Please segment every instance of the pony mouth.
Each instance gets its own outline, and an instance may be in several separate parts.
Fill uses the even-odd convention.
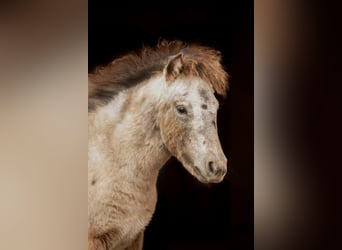
[[[201,182],[206,184],[215,183],[219,183],[223,180],[224,176],[223,176],[219,178],[212,177],[212,178],[208,176],[207,177],[203,175],[200,169],[196,166],[192,166],[191,168],[193,171],[191,173],[197,180]]]
[[[190,167],[194,170],[193,171],[192,175],[200,181],[200,182],[205,183],[210,183],[210,181],[204,176],[199,168],[200,167],[194,166]]]
[[[196,179],[200,182],[206,184],[214,183],[218,183],[222,181],[223,179],[223,175],[222,178],[218,178],[215,176],[208,175],[204,173],[201,170],[198,166],[192,162],[186,161],[180,161],[186,170]]]
[[[202,173],[199,167],[196,165],[194,163],[187,155],[183,154],[180,158],[177,157],[182,164],[183,166],[194,178],[203,183],[211,183],[207,179]]]

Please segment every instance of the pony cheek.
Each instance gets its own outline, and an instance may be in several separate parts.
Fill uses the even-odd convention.
[[[161,132],[161,135],[162,141],[165,146],[170,153],[171,155],[176,156],[177,154],[177,150],[175,137],[168,133],[165,133]]]
[[[171,135],[171,133],[169,133],[169,129],[166,122],[164,122],[160,124],[160,134],[162,142],[167,149],[171,154],[174,154],[175,149],[174,149],[172,145],[173,145],[173,139]]]
[[[176,157],[179,156],[179,152],[178,152],[180,147],[179,146],[181,139],[181,131],[175,127],[169,126],[166,123],[165,125],[167,126],[162,126],[161,129],[161,136],[163,144],[165,145],[167,149],[171,154],[172,155]]]

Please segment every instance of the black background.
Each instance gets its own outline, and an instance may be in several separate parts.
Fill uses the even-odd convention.
[[[105,64],[129,51],[138,49],[145,45],[153,46],[161,39],[178,39],[187,42],[195,42],[214,47],[222,53],[224,66],[230,76],[230,89],[226,99],[220,99],[221,105],[218,115],[218,123],[219,135],[223,149],[228,159],[229,172],[222,183],[208,186],[200,183],[187,173],[179,162],[173,158],[162,168],[158,181],[158,203],[152,220],[145,232],[144,249],[199,249],[253,249],[253,143],[253,1],[247,0],[194,2],[178,3],[174,1],[149,4],[145,2],[125,1],[119,5],[114,1],[109,2],[98,1],[89,1],[89,72],[97,66]]]

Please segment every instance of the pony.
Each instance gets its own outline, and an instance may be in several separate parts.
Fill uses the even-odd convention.
[[[143,246],[143,234],[153,215],[157,200],[156,184],[159,171],[172,156],[178,159],[189,173],[202,183],[218,183],[222,181],[227,171],[227,161],[219,140],[216,121],[219,103],[215,95],[225,96],[228,89],[228,74],[222,66],[220,52],[212,48],[197,44],[188,44],[181,41],[168,41],[162,40],[154,47],[143,47],[139,52],[132,52],[114,60],[106,66],[98,67],[94,72],[89,74],[88,115],[88,249],[97,250],[141,250]]]

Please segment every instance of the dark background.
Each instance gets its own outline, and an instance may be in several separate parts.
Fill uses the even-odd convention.
[[[222,183],[213,185],[201,184],[186,172],[178,161],[172,158],[161,171],[158,181],[158,203],[152,220],[145,232],[144,249],[167,249],[171,250],[188,249],[253,249],[253,151],[253,53],[253,1],[242,0],[228,1],[216,1],[178,3],[174,1],[150,4],[141,2],[127,1],[119,5],[102,1],[89,1],[89,72],[97,66],[105,64],[129,51],[138,49],[145,45],[154,46],[159,39],[178,39],[187,42],[195,42],[214,47],[222,53],[224,66],[230,76],[230,89],[226,99],[220,98],[221,106],[218,115],[218,123],[219,135],[223,149],[228,159],[229,172]]]

